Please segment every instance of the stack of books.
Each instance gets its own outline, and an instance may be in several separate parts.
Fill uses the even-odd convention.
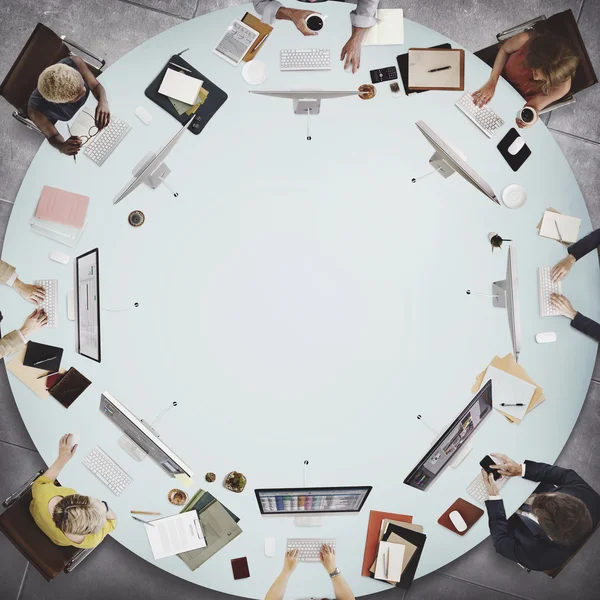
[[[89,204],[89,197],[48,186],[44,186],[35,212],[30,222],[31,230],[39,234],[71,247],[75,247],[79,241],[87,223],[87,212]]]

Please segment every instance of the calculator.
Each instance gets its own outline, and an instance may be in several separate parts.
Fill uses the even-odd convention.
[[[374,84],[391,80],[397,79],[398,77],[396,66],[392,66],[387,68],[371,70],[370,73],[372,83]]]

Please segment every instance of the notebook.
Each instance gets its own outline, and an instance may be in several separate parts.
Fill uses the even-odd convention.
[[[384,542],[388,541],[393,534],[397,535],[417,546],[417,549],[403,572],[399,582],[395,585],[400,588],[407,589],[412,585],[420,559],[426,540],[426,535],[420,532],[390,524],[383,538]]]
[[[33,341],[29,341],[26,350],[25,355],[23,360],[23,364],[28,367],[32,367],[39,370],[38,375],[42,375],[44,370],[50,373],[59,370],[61,360],[63,352],[62,348],[41,344]]]
[[[493,366],[489,366],[485,378],[487,383],[490,378],[492,382],[493,398],[493,406],[502,412],[520,420],[524,418],[536,390],[536,386],[530,383],[503,371]],[[515,404],[519,403],[524,406],[501,406],[501,403]]]
[[[397,55],[397,61],[399,70],[405,93],[407,96],[421,93],[428,90],[410,90],[408,86],[408,53]],[[451,49],[451,45],[448,43],[444,43],[431,48],[438,49]]]
[[[80,229],[84,226],[89,203],[89,197],[77,194],[49,186],[44,186],[42,190],[39,202],[35,214],[35,218],[44,221],[55,223],[59,223],[66,226]]]
[[[445,90],[464,90],[464,50],[458,49],[445,49],[411,48],[408,54],[408,86],[410,90],[424,90],[428,89]]]
[[[71,367],[64,376],[61,377],[59,381],[49,388],[49,393],[67,409],[91,384],[89,380],[73,367]]]
[[[404,43],[403,20],[403,9],[380,9],[376,11],[377,24],[369,28],[362,42],[362,46],[381,45],[400,45]]]
[[[178,71],[168,67],[158,91],[158,93],[191,105],[195,104],[200,90],[202,87],[203,81],[185,74],[184,72]]]
[[[405,549],[403,545],[388,542],[380,542],[374,578],[377,579],[396,583],[400,581],[403,567],[403,561]]]
[[[574,243],[578,240],[581,221],[580,219],[551,211],[546,210],[544,214],[540,230],[540,235],[542,236],[560,241],[561,235],[563,241],[569,243]]]
[[[30,389],[41,399],[45,399],[50,395],[47,388],[51,385],[47,383],[50,377],[37,379],[45,373],[38,369],[23,365],[23,360],[26,352],[26,348],[24,348],[10,360],[6,366],[8,370],[14,375],[25,385]],[[65,369],[61,369],[59,373],[64,373]]]

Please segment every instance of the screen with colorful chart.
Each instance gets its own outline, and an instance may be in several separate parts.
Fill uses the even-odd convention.
[[[359,512],[364,504],[372,488],[371,486],[362,486],[360,487],[307,488],[256,489],[255,492],[261,513],[265,515],[275,514],[316,513],[338,513]]]

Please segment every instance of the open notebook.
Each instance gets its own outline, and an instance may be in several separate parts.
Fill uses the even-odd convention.
[[[379,9],[376,14],[377,22],[375,25],[369,28],[362,42],[362,46],[381,45],[400,45],[404,43],[403,20],[403,9]]]
[[[436,89],[441,90],[464,90],[464,50],[458,49],[445,49],[411,48],[408,54],[408,87],[412,90]]]

